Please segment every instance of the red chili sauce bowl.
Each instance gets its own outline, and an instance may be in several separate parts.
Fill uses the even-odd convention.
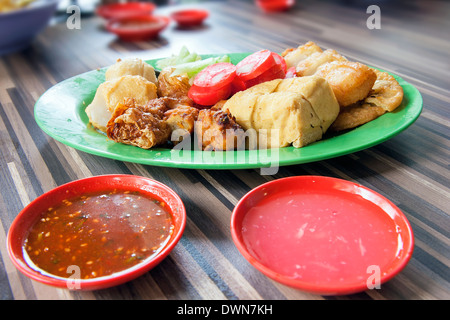
[[[414,245],[413,232],[404,214],[390,201],[376,192],[358,184],[336,178],[316,176],[297,176],[274,180],[259,186],[248,193],[236,205],[231,218],[231,234],[234,242],[241,254],[258,270],[273,280],[288,286],[311,293],[325,295],[338,295],[351,294],[379,287],[399,273],[406,265],[411,257]]]
[[[180,240],[184,231],[186,222],[186,212],[183,202],[175,192],[165,185],[149,178],[131,175],[101,175],[78,180],[59,186],[40,196],[33,201],[20,212],[12,223],[7,236],[7,247],[8,253],[15,267],[25,275],[34,280],[51,286],[73,290],[96,290],[119,285],[137,278],[152,269],[168,256]],[[130,201],[129,199],[144,199],[154,201],[150,206],[160,206],[165,210],[157,211],[151,216],[148,207],[139,216],[134,212],[127,211],[132,207],[129,203],[137,204],[139,202],[127,202],[122,204],[120,216],[117,212],[117,206],[111,210],[102,210],[98,207],[83,214],[83,219],[74,219],[79,226],[73,226],[82,229],[70,229],[66,223],[62,224],[63,231],[51,236],[62,238],[61,242],[74,241],[74,232],[78,238],[84,237],[80,244],[69,246],[63,249],[71,248],[70,255],[80,260],[67,268],[65,276],[50,273],[36,266],[32,257],[35,251],[28,251],[27,247],[36,226],[46,224],[50,219],[50,213],[55,214],[59,209],[64,210],[64,205],[73,200],[87,195],[92,197],[83,199],[99,199],[92,196],[94,194],[107,198],[103,192],[111,192],[116,195],[123,195],[127,198],[110,197],[109,201]],[[75,273],[73,267],[87,268],[87,264],[94,264],[99,271],[111,266],[113,259],[104,252],[108,250],[117,255],[126,253],[120,249],[138,237],[137,232],[144,232],[147,237],[141,239],[140,243],[146,245],[149,240],[147,231],[154,233],[152,237],[161,241],[158,248],[154,247],[144,258],[127,252],[127,256],[112,257],[130,265],[113,273],[96,276],[82,277],[74,277]],[[152,219],[162,214],[171,224],[169,232],[164,239],[151,230],[156,225]],[[99,249],[97,260],[89,258],[87,262],[82,259],[81,254],[77,255],[85,241]],[[147,220],[148,230],[143,229],[143,225],[136,222],[144,216]],[[59,254],[60,261],[64,259],[61,249],[58,253],[55,249],[49,257],[53,257]],[[39,254],[46,252],[53,245],[49,238],[44,249]],[[56,219],[52,222],[54,226],[67,216],[67,212]],[[105,225],[110,221],[116,221],[115,231],[111,225],[103,232]],[[86,222],[82,225],[87,219],[98,226],[95,230]],[[50,236],[49,232],[42,232],[41,238]],[[55,262],[47,259],[46,263],[50,265]],[[100,247],[100,237],[104,243]],[[119,246],[113,249],[111,245]],[[81,205],[86,205],[86,201]]]
[[[96,8],[96,14],[106,19],[119,19],[136,16],[148,14],[152,14],[156,7],[155,3],[147,2],[129,2],[125,3],[117,3],[102,5]]]
[[[171,14],[171,18],[175,21],[176,21],[179,26],[186,27],[201,25],[205,19],[209,16],[209,12],[205,10],[199,9],[184,9],[186,10],[182,10],[176,11]]]
[[[121,39],[125,41],[140,41],[152,39],[156,38],[162,30],[163,30],[167,27],[170,21],[169,17],[159,16],[146,15],[140,16],[131,17],[120,19],[115,19],[109,20],[106,26],[107,30],[117,35]]]

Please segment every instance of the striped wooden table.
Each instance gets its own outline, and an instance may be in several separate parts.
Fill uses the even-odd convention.
[[[366,22],[370,15],[366,11],[369,4],[354,5],[350,2],[337,2],[302,0],[289,12],[265,15],[250,1],[225,1],[205,2],[200,5],[210,10],[211,15],[204,26],[188,30],[179,29],[172,23],[157,40],[133,43],[119,42],[115,36],[104,31],[102,20],[95,16],[81,19],[81,30],[67,28],[65,18],[60,18],[43,32],[28,50],[0,57],[0,224],[0,299],[189,299],[193,300],[210,299],[450,299],[449,271],[450,193],[449,183],[450,123],[449,56],[450,4],[443,1],[426,1],[380,2],[381,16],[381,29],[368,29]],[[251,52],[264,48],[279,52],[311,40],[325,48],[332,48],[351,59],[393,72],[418,88],[423,96],[424,108],[420,117],[411,127],[388,141],[360,152],[328,160],[279,168],[277,175],[261,175],[259,170],[192,170],[149,166],[112,160],[81,152],[58,142],[46,135],[35,123],[33,112],[35,102],[49,88],[61,81],[78,74],[114,63],[117,58],[134,57],[149,59],[164,57],[176,52],[184,45],[199,53]],[[231,239],[229,223],[231,213],[238,200],[253,188],[271,180],[295,175],[320,175],[340,178],[359,183],[384,195],[401,208],[411,223],[415,236],[415,249],[411,261],[398,276],[376,289],[348,296],[320,296],[292,289],[272,281],[253,268],[240,254]],[[57,289],[29,280],[14,268],[5,250],[5,241],[9,226],[21,209],[38,196],[59,185],[73,180],[96,175],[118,173],[134,174],[153,178],[173,188],[182,198],[187,208],[188,220],[184,236],[173,252],[158,266],[140,278],[120,286],[99,291],[83,292]],[[169,14],[176,6],[160,7],[156,10],[156,14]]]

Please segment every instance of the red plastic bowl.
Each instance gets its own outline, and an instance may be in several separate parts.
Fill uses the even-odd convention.
[[[109,32],[116,34],[120,38],[125,41],[139,41],[152,39],[157,37],[168,25],[171,20],[167,17],[163,16],[143,15],[120,19],[113,19],[108,21],[106,28]]]
[[[148,14],[152,14],[156,7],[155,3],[147,2],[130,2],[126,3],[118,3],[103,5],[99,6],[96,10],[96,13],[100,16],[106,19],[119,19]]]
[[[266,183],[252,190],[240,200],[233,211],[231,219],[231,232],[234,243],[243,256],[258,270],[270,278],[285,285],[301,290],[322,295],[337,295],[350,294],[376,288],[396,275],[406,266],[412,254],[414,245],[413,232],[404,214],[391,202],[379,194],[363,186],[347,181],[335,178],[316,176],[298,176],[279,179]]]
[[[205,10],[199,9],[187,9],[185,10],[180,10],[172,13],[171,16],[172,19],[177,22],[178,25],[181,26],[185,27],[201,25],[205,19],[209,16],[209,12]]]
[[[9,255],[13,263],[18,270],[33,280],[49,285],[61,288],[84,290],[96,290],[115,286],[132,280],[144,274],[160,263],[174,248],[181,238],[185,228],[186,220],[186,212],[183,202],[175,192],[165,185],[149,178],[131,175],[101,175],[74,181],[57,187],[35,199],[20,212],[11,225],[7,238],[7,247]],[[43,213],[49,208],[60,203],[65,199],[80,196],[87,193],[98,192],[112,189],[141,192],[166,203],[172,215],[174,227],[173,233],[168,242],[159,253],[128,269],[106,276],[89,279],[76,279],[79,288],[69,286],[68,279],[44,274],[28,265],[23,253],[23,246],[30,229]]]
[[[256,3],[259,8],[266,12],[274,12],[285,11],[289,9],[295,4],[295,0],[255,0]]]

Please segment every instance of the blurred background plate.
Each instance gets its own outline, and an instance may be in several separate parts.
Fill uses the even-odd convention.
[[[171,14],[171,18],[176,21],[179,26],[184,27],[189,27],[201,25],[206,18],[208,18],[209,14],[210,13],[206,10],[198,9],[183,9],[185,10],[180,10],[176,11]]]
[[[148,15],[132,16],[123,18],[111,19],[106,25],[107,30],[117,35],[121,40],[128,41],[140,41],[149,40],[157,37],[170,23],[170,18],[163,16],[157,16],[150,14],[146,14]]]
[[[3,55],[19,51],[27,47],[41,31],[45,29],[49,23],[57,8],[59,0],[36,0],[25,7],[11,11],[0,13],[0,55]]]
[[[105,19],[120,19],[152,14],[156,7],[155,3],[149,2],[127,2],[125,3],[114,3],[102,5],[98,6],[96,10],[97,15],[101,16]]]

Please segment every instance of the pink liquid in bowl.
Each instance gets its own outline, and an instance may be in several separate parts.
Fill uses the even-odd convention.
[[[250,254],[262,264],[282,276],[313,284],[318,287],[338,287],[364,283],[378,270],[380,277],[389,272],[389,268],[393,265],[403,247],[400,227],[395,222],[381,207],[359,195],[335,190],[333,192],[319,191],[296,193],[288,190],[277,192],[276,196],[267,195],[247,212],[242,222],[242,239]]]

